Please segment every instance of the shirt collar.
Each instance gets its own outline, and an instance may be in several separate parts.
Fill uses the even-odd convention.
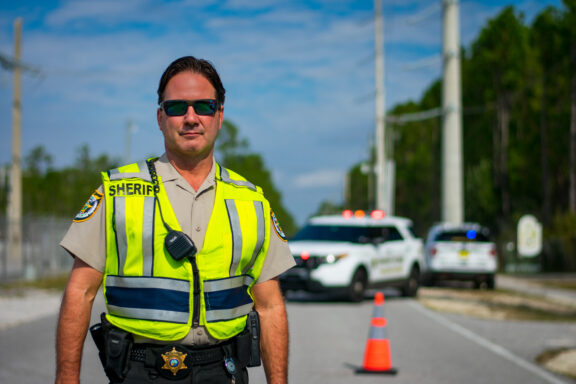
[[[216,170],[216,161],[213,159],[212,167],[209,173],[198,190],[195,192],[185,179],[178,172],[170,162],[165,152],[156,162],[156,166],[158,174],[164,183],[171,182],[176,182],[178,186],[195,194],[199,194],[208,190],[214,186],[216,182],[215,178]]]

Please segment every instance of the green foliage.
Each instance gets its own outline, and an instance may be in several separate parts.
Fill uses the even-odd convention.
[[[326,200],[321,203],[318,209],[312,216],[329,215],[334,215],[341,214],[344,208],[342,206]]]
[[[491,171],[491,162],[485,158],[478,163],[467,168],[464,190],[467,201],[472,202],[466,205],[466,217],[468,221],[483,223],[493,223],[492,228],[494,228],[494,217],[496,217],[496,212],[497,208],[495,203],[497,198],[492,182]]]
[[[373,171],[371,165],[367,163],[355,165],[348,173],[348,188],[347,195],[354,198],[347,199],[344,206],[345,209],[360,210],[370,210],[374,208],[372,204],[373,202],[371,191],[374,181],[370,174]],[[341,212],[342,210],[339,206],[333,203],[324,202],[320,208],[318,214],[335,213]],[[329,212],[333,210],[335,212]]]
[[[516,220],[525,213],[535,214],[544,225],[545,241],[541,266],[547,270],[576,270],[576,229],[574,219],[576,212],[571,213],[568,202],[570,173],[569,157],[571,101],[576,103],[576,74],[576,0],[564,0],[564,9],[548,7],[535,17],[532,25],[526,25],[523,16],[512,7],[506,7],[486,24],[469,48],[461,50],[463,120],[463,156],[465,220],[479,222],[489,227],[502,245],[515,239]],[[394,133],[393,157],[396,167],[395,213],[413,219],[417,233],[424,234],[431,224],[441,220],[442,136],[441,117],[389,126]],[[428,110],[442,106],[442,84],[440,79],[430,85],[419,100],[394,106],[389,113],[396,116]],[[349,176],[358,186],[351,190],[344,206],[354,207],[353,202],[370,207],[373,199],[367,176],[359,172],[360,165],[349,169]],[[371,148],[367,155],[370,162],[373,157]]]
[[[74,166],[69,167],[59,170],[54,169],[51,155],[47,153],[44,147],[40,146],[31,150],[24,160],[23,179],[23,209],[25,215],[52,215],[58,217],[71,217],[81,209],[84,203],[93,192],[101,183],[100,172],[118,167],[120,163],[120,159],[102,155],[92,158],[88,145],[83,145],[78,150]],[[217,149],[222,165],[234,170],[262,188],[285,232],[289,235],[296,231],[296,225],[290,213],[286,210],[281,201],[281,194],[274,185],[270,173],[266,168],[264,161],[260,155],[249,151],[248,141],[239,137],[238,128],[229,121],[225,121],[219,137]],[[0,197],[3,212],[5,212],[7,197],[7,174],[1,184]]]
[[[433,197],[439,194],[441,182],[440,167],[441,160],[440,153],[439,133],[440,127],[438,119],[433,119],[420,123],[414,122],[393,127],[397,135],[394,145],[394,158],[396,165],[396,207],[395,214],[412,218],[416,232],[423,235],[426,230],[435,220],[433,213],[439,210],[439,201]],[[391,112],[395,115],[408,114],[422,110],[423,106],[411,102],[397,107]],[[437,94],[431,88],[429,97],[433,97]]]
[[[41,145],[35,148],[25,157],[22,179],[23,191],[23,214],[28,215],[50,215],[58,217],[71,217],[81,209],[84,203],[92,193],[101,183],[100,171],[118,167],[119,159],[111,159],[107,155],[91,158],[88,146],[85,145],[79,148],[75,167],[71,167],[60,170],[53,169],[52,158]]]
[[[550,270],[567,270],[572,271],[576,270],[576,258],[572,257],[566,257],[566,255],[576,255],[576,214],[563,212],[556,215],[551,226],[545,229],[544,236],[550,240],[546,243],[547,251],[542,259],[543,267]]]
[[[217,159],[221,165],[234,171],[240,174],[253,183],[261,187],[281,225],[285,233],[290,237],[297,229],[294,219],[282,204],[282,195],[276,188],[274,184],[270,173],[266,167],[263,159],[259,154],[250,152],[248,140],[244,138],[240,139],[238,128],[228,120],[224,120],[217,142],[216,149]]]

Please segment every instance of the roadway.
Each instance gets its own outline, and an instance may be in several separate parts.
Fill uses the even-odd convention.
[[[358,304],[333,301],[321,301],[302,295],[290,297],[287,303],[291,332],[290,383],[329,383],[333,384],[370,383],[482,384],[487,383],[558,384],[575,382],[544,370],[533,363],[535,357],[544,350],[560,343],[576,343],[576,323],[484,320],[430,311],[414,300],[401,298],[386,293],[384,308],[388,324],[387,330],[391,345],[392,363],[399,373],[395,376],[357,375],[353,369],[362,365],[373,309],[373,301],[369,298]],[[0,329],[0,383],[41,384],[52,382],[55,365],[54,346],[56,316],[54,312],[39,319]],[[98,384],[107,382],[99,363],[93,343],[89,339],[85,348],[82,384]],[[250,369],[252,384],[265,383],[262,367]],[[95,305],[94,323],[103,307],[99,299]]]

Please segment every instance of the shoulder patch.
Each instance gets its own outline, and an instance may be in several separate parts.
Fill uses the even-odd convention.
[[[277,218],[272,210],[270,210],[271,218],[275,231],[278,236],[282,241],[286,242],[287,240],[287,238],[280,225]]]
[[[73,220],[75,222],[82,222],[88,220],[97,210],[103,198],[103,194],[96,190],[90,197],[81,210],[76,215]]]

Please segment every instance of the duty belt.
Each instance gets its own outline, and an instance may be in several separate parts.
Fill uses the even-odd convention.
[[[211,347],[193,348],[182,345],[134,344],[129,353],[129,360],[143,363],[148,367],[154,367],[159,374],[167,379],[178,380],[185,378],[189,375],[193,367],[222,361],[225,367],[231,375],[236,374],[238,361],[235,340],[230,340]]]
[[[134,344],[130,352],[130,360],[142,362],[146,363],[152,357],[156,356],[164,351],[172,352],[172,348],[177,353],[185,354],[192,364],[199,365],[207,364],[221,360],[224,358],[224,353],[221,346],[219,345],[212,347],[192,349],[183,345],[170,345],[166,346],[154,344]]]

